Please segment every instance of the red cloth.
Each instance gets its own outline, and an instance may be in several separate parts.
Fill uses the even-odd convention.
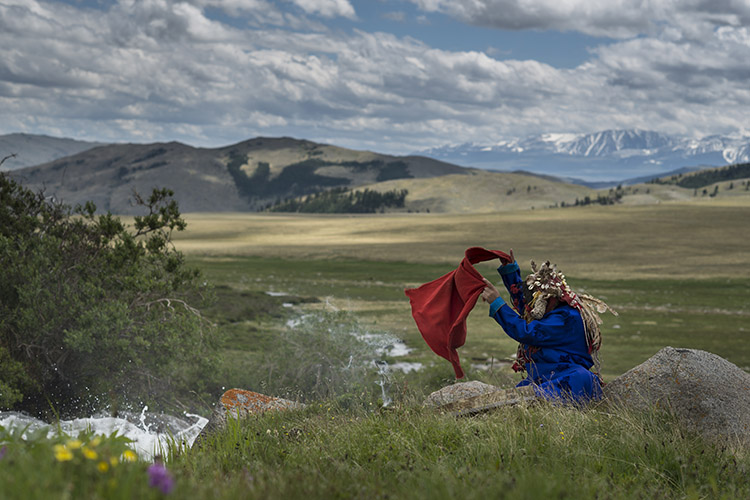
[[[464,345],[466,337],[466,318],[475,305],[478,298],[485,286],[482,275],[474,268],[472,264],[497,258],[508,262],[512,261],[511,257],[502,251],[490,250],[479,247],[473,247],[466,250],[464,258],[457,269],[433,281],[414,289],[408,289],[404,291],[410,300],[413,317],[424,340],[435,353],[451,362],[458,380],[464,376],[456,349]]]

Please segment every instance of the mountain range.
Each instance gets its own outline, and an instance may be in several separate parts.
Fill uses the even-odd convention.
[[[92,200],[100,210],[121,214],[137,213],[138,209],[132,205],[133,193],[148,194],[155,187],[167,187],[173,190],[183,212],[254,211],[284,199],[306,195],[334,187],[356,187],[395,179],[436,177],[454,174],[467,174],[472,170],[429,158],[417,156],[393,156],[364,151],[357,151],[291,138],[256,138],[221,148],[197,148],[177,142],[145,144],[115,144],[100,146],[43,164],[10,171],[11,176],[33,191],[43,190],[46,194],[71,206]]]
[[[750,136],[708,136],[701,139],[692,139],[672,136],[656,132],[635,129],[631,130],[611,130],[588,134],[547,134],[489,144],[466,143],[458,145],[449,145],[420,151],[419,154],[460,165],[500,171],[524,171],[544,175],[548,175],[593,187],[602,187],[619,183],[632,184],[663,175],[750,161]]]
[[[551,159],[568,158],[568,166],[591,160],[601,161],[602,172],[616,172],[617,161],[626,161],[639,155],[642,162],[647,152],[672,151],[676,156],[675,140],[653,132],[621,131],[577,137],[548,135],[541,140],[498,145],[491,148],[467,147],[442,150],[446,152],[487,155],[508,150],[525,159],[547,155],[547,173],[531,173],[528,165],[512,164],[513,172],[465,167],[420,155],[396,156],[353,150],[291,138],[256,138],[220,148],[198,148],[176,142],[145,144],[97,144],[66,140],[58,143],[67,147],[88,149],[72,154],[57,150],[63,157],[38,165],[10,170],[8,174],[27,187],[70,205],[93,201],[100,210],[125,215],[141,212],[132,203],[133,193],[148,194],[154,187],[166,187],[173,190],[183,212],[258,211],[284,200],[302,197],[332,188],[365,189],[381,193],[408,192],[403,207],[393,209],[408,212],[491,212],[596,203],[646,204],[672,200],[695,200],[707,195],[736,196],[748,193],[748,164],[690,172],[698,167],[683,167],[666,173],[660,168],[653,174],[598,184],[593,181],[575,183],[561,179],[559,168],[567,163]],[[721,152],[722,163],[746,160],[748,153],[739,142],[730,144],[727,139],[717,138],[713,147],[710,142],[696,143],[691,149],[706,158]],[[12,134],[33,152],[35,139],[39,139],[39,149],[50,155],[50,137]],[[17,150],[15,144],[0,152],[0,159]],[[661,180],[644,184],[657,177]]]

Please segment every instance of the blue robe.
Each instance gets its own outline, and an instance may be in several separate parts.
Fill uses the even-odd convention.
[[[516,262],[499,267],[498,270],[510,295],[515,311],[500,298],[490,303],[490,314],[510,337],[524,345],[525,354],[529,361],[526,365],[528,376],[516,386],[520,387],[533,384],[536,394],[550,400],[582,403],[601,397],[601,387],[599,377],[589,370],[594,364],[587,345],[583,322],[579,311],[564,303],[548,313],[541,319],[527,323],[516,311],[523,311],[525,306],[523,291],[524,284]]]

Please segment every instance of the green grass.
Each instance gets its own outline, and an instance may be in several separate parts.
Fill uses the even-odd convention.
[[[177,458],[176,463],[188,475],[209,478],[219,471],[235,482],[245,482],[248,498],[638,498],[746,497],[750,484],[743,479],[748,467],[748,458],[681,432],[669,417],[657,414],[632,414],[610,408],[568,409],[542,404],[530,407],[516,407],[471,419],[457,419],[405,404],[391,411],[342,413],[325,405],[316,405],[304,411],[264,416],[234,425],[203,450],[194,450]]]
[[[633,413],[605,406],[580,409],[556,407],[546,403],[513,407],[476,417],[459,419],[421,408],[406,389],[392,410],[372,409],[367,405],[345,410],[324,401],[300,410],[270,413],[241,421],[230,421],[225,430],[210,437],[202,447],[188,450],[173,446],[164,457],[175,484],[172,498],[262,499],[313,498],[445,498],[617,498],[748,498],[750,483],[746,480],[750,459],[744,451],[704,440],[681,430],[667,414]],[[5,498],[162,498],[161,492],[149,486],[145,463],[121,463],[104,472],[96,469],[96,462],[79,457],[69,462],[56,461],[52,441],[34,440],[30,443],[0,433],[0,439],[8,444],[6,455],[0,462],[0,484]],[[109,446],[110,438],[105,438],[99,448]]]
[[[578,279],[568,275],[568,281],[574,288],[604,299],[619,313],[618,317],[604,314],[602,358],[604,378],[609,380],[644,361],[665,346],[696,348],[713,352],[746,369],[750,369],[750,328],[746,325],[750,312],[750,282],[741,278],[691,279],[668,280],[663,279],[605,280]],[[405,288],[433,279],[451,270],[453,266],[445,264],[409,264],[398,262],[299,260],[254,257],[210,258],[192,258],[191,263],[201,268],[211,281],[224,284],[238,296],[252,292],[262,304],[296,301],[303,311],[324,310],[325,304],[352,312],[364,326],[393,334],[402,339],[415,350],[402,360],[435,363],[442,378],[449,378],[452,372],[449,363],[434,355],[422,340],[411,317],[409,303],[403,292]],[[480,302],[469,318],[469,330],[466,345],[459,350],[470,378],[484,379],[488,374],[471,369],[471,364],[483,360],[505,360],[515,353],[515,345],[487,315],[487,307]],[[261,353],[278,334],[281,320],[292,313],[289,308],[276,308],[274,313],[233,325],[237,332],[232,338],[233,346]],[[500,281],[492,265],[478,265],[481,272],[491,280]],[[290,297],[269,297],[264,291],[287,292]],[[497,369],[511,377],[509,368],[498,365]],[[321,302],[310,302],[316,296]],[[251,341],[241,340],[245,334]]]
[[[655,209],[569,210],[562,220],[557,213],[523,213],[486,217],[477,223],[470,218],[421,218],[407,224],[396,218],[339,219],[303,218],[278,221],[275,232],[313,227],[323,235],[343,224],[361,228],[335,244],[319,240],[309,253],[269,244],[272,235],[251,249],[224,251],[221,242],[265,232],[276,219],[225,221],[232,229],[219,244],[201,236],[202,253],[191,253],[189,259],[216,287],[217,303],[204,312],[224,334],[224,363],[213,382],[216,387],[238,387],[278,396],[300,397],[311,404],[304,410],[257,416],[229,426],[200,449],[170,448],[165,459],[175,481],[174,498],[748,498],[750,459],[744,449],[706,441],[681,429],[668,414],[631,412],[606,406],[572,409],[543,404],[510,408],[473,418],[457,419],[421,408],[421,402],[432,391],[454,382],[451,364],[430,352],[413,323],[404,289],[435,279],[454,268],[472,234],[496,219],[528,254],[554,250],[575,266],[567,274],[572,288],[600,297],[620,313],[618,317],[604,314],[602,358],[604,380],[611,380],[669,345],[711,351],[748,370],[750,366],[747,319],[750,315],[750,286],[745,268],[747,230],[736,224],[745,217],[737,207],[667,207]],[[7,445],[5,458],[0,459],[0,491],[9,498],[158,498],[161,493],[148,486],[145,463],[124,464],[103,474],[84,461],[60,463],[53,456],[54,438],[22,442],[19,436],[0,431],[0,448]],[[505,362],[517,347],[487,315],[487,306],[480,303],[469,317],[467,343],[459,350],[468,378],[508,388],[521,379]],[[368,361],[379,355],[350,333],[378,333],[402,338],[413,351],[403,358],[382,358],[424,363],[422,371],[406,374],[394,373],[383,383],[394,404],[383,410],[378,375]],[[369,247],[345,242],[373,234],[386,242]],[[492,264],[480,264],[477,269],[494,281],[499,281]],[[307,321],[288,328],[287,321],[307,315]],[[597,233],[615,221],[611,235]],[[540,233],[522,232],[537,222]]]

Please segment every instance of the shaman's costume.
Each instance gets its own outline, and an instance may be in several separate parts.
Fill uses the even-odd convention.
[[[518,264],[514,262],[501,266],[498,270],[510,295],[514,310],[499,297],[490,304],[490,316],[496,320],[508,335],[520,344],[513,369],[517,371],[527,370],[528,377],[519,383],[518,387],[532,385],[537,395],[547,399],[580,403],[601,397],[601,385],[599,375],[598,351],[601,343],[598,312],[609,310],[615,314],[604,302],[587,295],[576,295],[565,282],[565,277],[547,262],[538,270],[532,260],[533,273],[523,282]],[[559,299],[559,306],[545,314],[548,300],[553,297]]]

